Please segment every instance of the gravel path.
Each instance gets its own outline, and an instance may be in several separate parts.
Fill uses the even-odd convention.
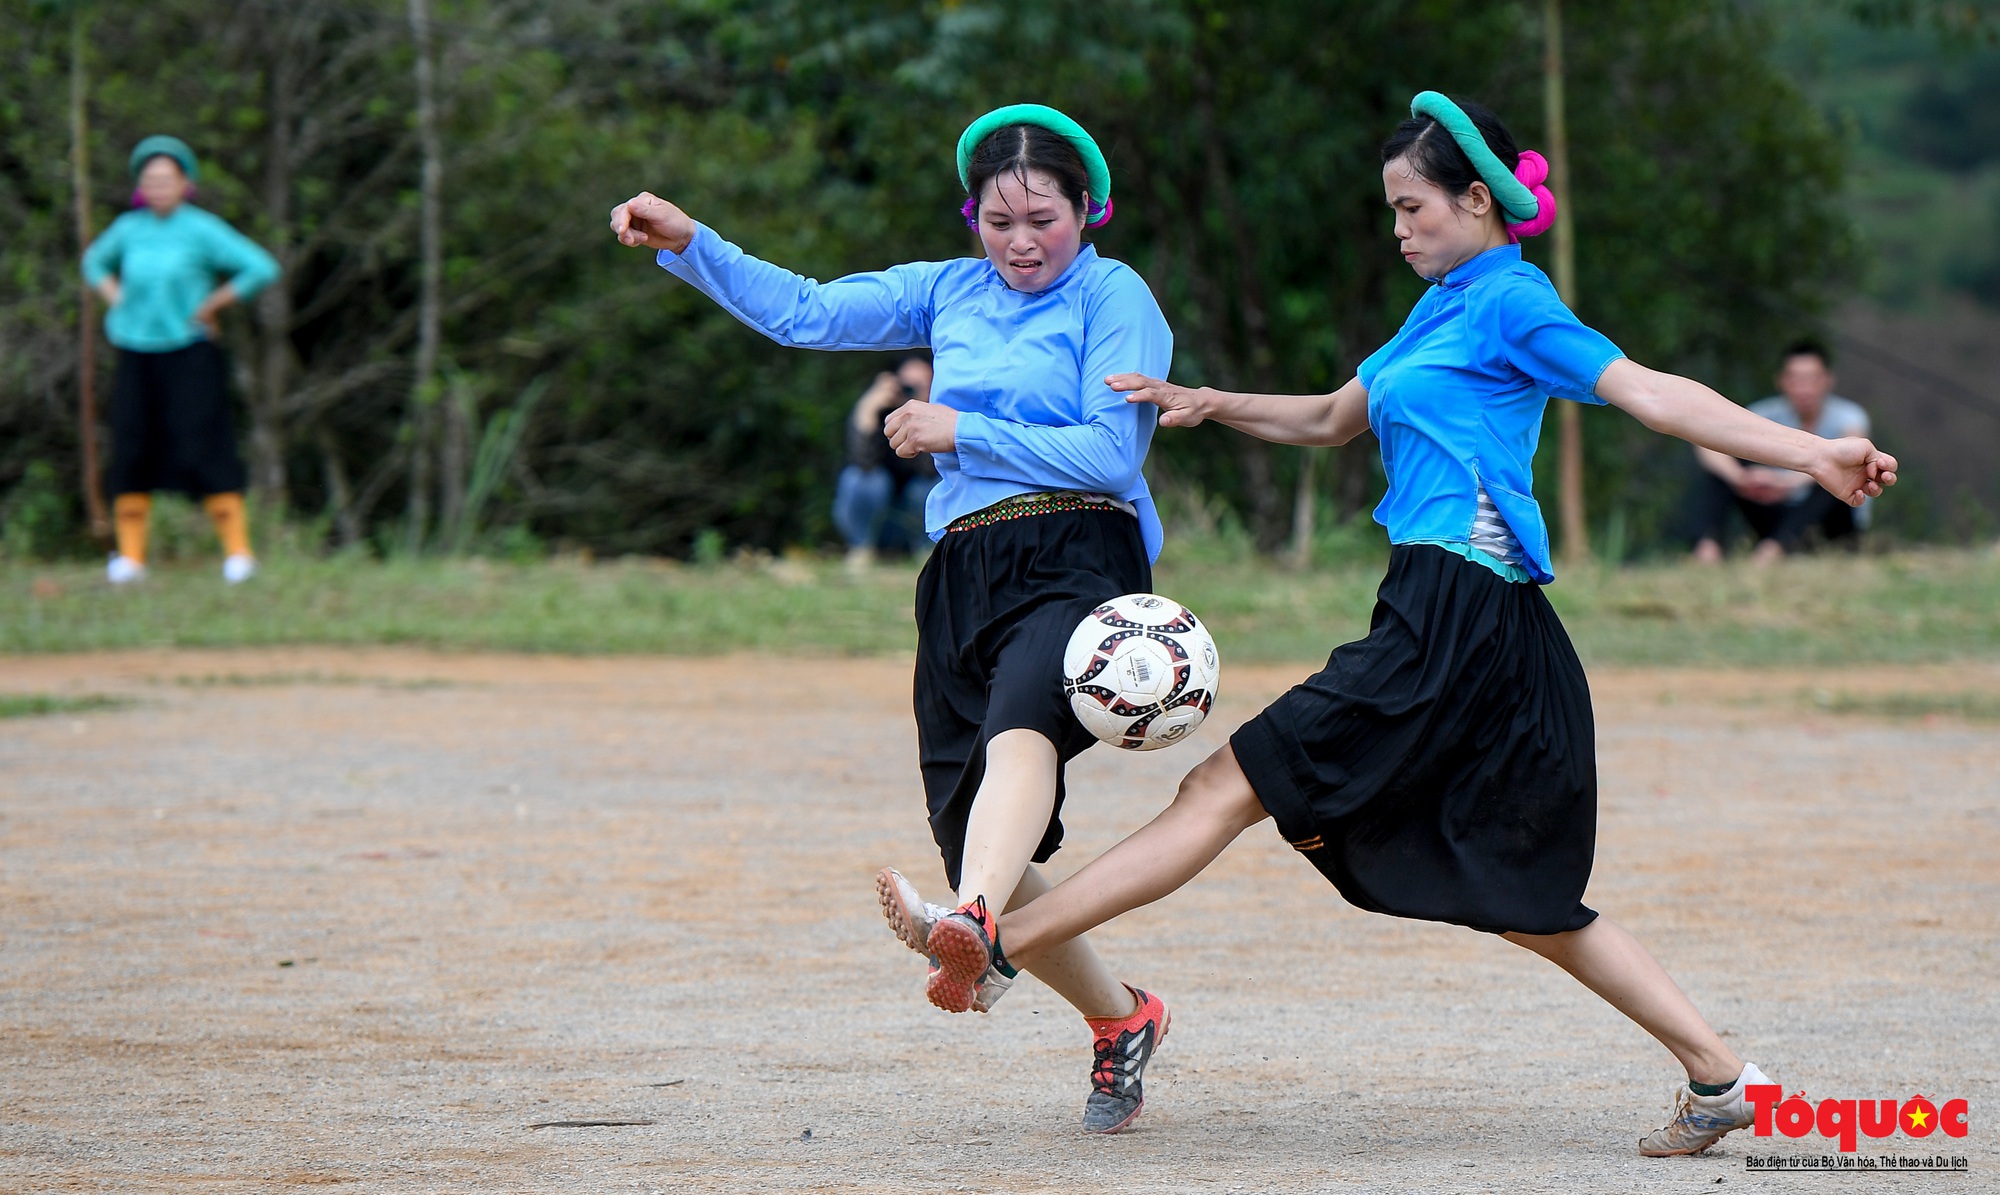
[[[869,880],[885,862],[939,888],[916,781],[906,666],[895,661],[570,659],[295,649],[0,658],[0,692],[129,694],[130,709],[0,721],[0,1190],[243,1191],[338,1183],[359,1191],[1618,1191],[1999,1189],[2000,736],[1992,722],[1815,713],[1800,692],[2000,693],[1995,667],[1796,673],[1597,672],[1604,797],[1598,866],[1588,899],[1647,940],[1740,1049],[1788,1087],[1820,1096],[1968,1098],[1971,1136],[1863,1143],[1862,1154],[1965,1156],[1969,1172],[1830,1177],[1746,1172],[1746,1155],[1832,1155],[1832,1142],[1737,1135],[1706,1158],[1643,1161],[1631,1143],[1664,1118],[1675,1071],[1663,1051],[1553,968],[1492,937],[1353,911],[1264,826],[1250,832],[1188,889],[1096,935],[1112,964],[1172,1003],[1175,1029],[1148,1076],[1149,1107],[1130,1134],[1097,1140],[1076,1133],[1089,1059],[1082,1025],[1043,987],[1025,980],[992,1017],[946,1017],[921,1001],[922,964],[881,927]],[[1227,672],[1228,699],[1193,745],[1142,757],[1096,750],[1074,766],[1065,874],[1152,815],[1184,770],[1305,669]],[[645,1122],[614,1127],[530,1127],[585,1119]]]

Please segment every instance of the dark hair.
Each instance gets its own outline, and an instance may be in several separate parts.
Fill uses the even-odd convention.
[[[1405,157],[1418,176],[1435,185],[1455,199],[1464,196],[1474,182],[1483,181],[1470,160],[1447,129],[1432,116],[1414,116],[1403,122],[1382,146],[1381,161],[1383,165]],[[1510,172],[1518,167],[1521,154],[1511,133],[1494,113],[1481,104],[1452,97],[1479,131],[1487,146]]]
[[[1794,358],[1802,356],[1811,356],[1817,358],[1823,367],[1831,369],[1832,357],[1828,347],[1821,341],[1812,337],[1802,337],[1788,344],[1781,357],[1781,368]]]
[[[1067,140],[1050,130],[1034,125],[1023,124],[1000,127],[980,141],[974,150],[967,168],[968,199],[976,206],[987,182],[1003,173],[1012,174],[1026,184],[1028,170],[1040,171],[1054,181],[1059,195],[1083,215],[1089,176],[1080,154]]]

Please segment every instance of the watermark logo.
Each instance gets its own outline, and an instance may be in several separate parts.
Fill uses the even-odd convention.
[[[1837,1139],[1841,1153],[1855,1152],[1860,1137],[1887,1138],[1899,1133],[1920,1140],[1940,1131],[1948,1138],[1964,1138],[1968,1132],[1969,1102],[1961,1098],[1938,1101],[1918,1093],[1906,1099],[1821,1099],[1815,1106],[1802,1092],[1785,1098],[1778,1084],[1755,1084],[1744,1087],[1746,1098],[1755,1110],[1754,1136],[1769,1137],[1775,1132],[1796,1139],[1817,1131],[1824,1138]]]

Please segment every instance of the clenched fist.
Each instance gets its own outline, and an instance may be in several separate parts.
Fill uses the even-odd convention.
[[[648,192],[642,192],[631,199],[614,207],[610,215],[610,227],[621,243],[627,246],[669,250],[678,253],[684,251],[692,240],[696,227],[695,222],[677,206]]]

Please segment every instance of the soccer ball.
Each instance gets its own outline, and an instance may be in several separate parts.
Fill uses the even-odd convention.
[[[1219,660],[1212,637],[1193,613],[1176,601],[1153,594],[1129,594],[1106,601],[1083,619],[1071,637],[1064,656],[1064,685],[1071,707],[1082,724],[1100,740],[1133,750],[1154,750],[1183,740],[1205,719],[1213,703],[1219,678]]]

